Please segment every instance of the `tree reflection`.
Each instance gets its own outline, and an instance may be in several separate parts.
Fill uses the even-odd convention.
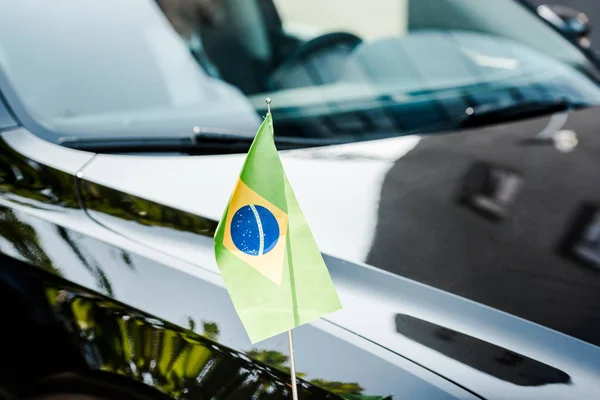
[[[91,273],[95,280],[97,286],[103,293],[113,297],[114,294],[111,283],[95,258],[85,251],[85,247],[80,245],[75,236],[63,227],[57,226],[57,231],[59,235],[70,248],[86,269]]]
[[[87,355],[88,364],[105,371],[121,374],[146,383],[175,398],[224,398],[289,399],[289,376],[256,361],[250,361],[240,353],[227,349],[212,340],[218,338],[220,332],[217,323],[202,321],[203,336],[198,335],[130,311],[112,301],[89,295],[84,295],[48,287],[47,295],[55,298],[54,303],[68,325],[81,339],[82,352]],[[332,399],[336,397],[313,386],[301,387],[304,399]]]
[[[350,382],[349,383],[336,381],[329,381],[321,379],[314,379],[310,381],[310,382],[329,391],[333,393],[339,394],[343,394],[358,395],[362,394],[364,390],[358,383],[354,383]]]
[[[220,333],[220,331],[217,324],[213,322],[203,322],[203,336],[211,340],[216,341],[218,340]]]
[[[272,350],[261,350],[253,349],[247,353],[248,356],[269,366],[285,372],[289,374],[291,369],[288,365],[289,357],[286,355],[280,352]],[[309,382],[314,385],[322,388],[330,392],[340,395],[360,395],[364,392],[364,388],[357,383],[353,382],[346,382],[330,381],[322,379],[313,379]],[[298,378],[303,378],[307,376],[307,374],[302,372],[296,372]],[[364,397],[352,397],[355,399],[361,399]]]
[[[280,370],[287,373],[287,374],[291,373],[290,367],[287,365],[289,358],[288,356],[280,352],[272,350],[263,350],[251,349],[247,354],[248,356],[269,366]],[[302,372],[297,371],[296,374],[298,378],[302,378],[306,376],[306,374]]]
[[[0,207],[0,237],[10,244],[19,256],[31,263],[49,272],[60,275],[60,270],[51,264],[52,262],[40,244],[38,235],[32,226],[20,220],[11,208]],[[5,249],[4,252],[9,253],[9,250]]]
[[[0,141],[0,192],[9,193],[27,199],[34,200],[39,203],[56,205],[69,208],[79,208],[79,202],[75,190],[74,177],[68,174],[38,163],[19,154],[2,141]]]
[[[131,259],[131,257],[129,253],[123,250],[120,253],[122,261],[133,271],[135,271],[136,270],[134,265]]]
[[[202,336],[132,311],[110,300],[55,287],[48,287],[46,291],[50,301],[63,317],[66,324],[81,340],[82,353],[86,355],[88,364],[98,369],[127,376],[150,385],[175,398],[186,399],[212,398],[275,399],[288,399],[290,395],[288,356],[272,350],[253,350],[244,355],[216,343],[221,331],[215,322],[201,321]],[[337,394],[348,399],[372,399],[360,396],[364,390],[358,383],[348,383],[314,379],[308,383],[302,382],[299,386],[301,399],[335,399]],[[300,372],[299,377],[307,376]]]
[[[207,236],[212,236],[216,228],[217,222],[206,218],[128,194],[90,182],[84,182],[83,189],[86,206],[92,210],[128,221],[134,221],[143,225],[165,227],[180,231],[190,232]]]

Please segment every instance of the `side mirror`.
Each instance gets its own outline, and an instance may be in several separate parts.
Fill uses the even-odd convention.
[[[551,4],[553,5],[542,5],[537,8],[538,15],[555,26],[566,35],[576,40],[581,47],[588,48],[591,46],[591,41],[589,37],[591,30],[588,17],[584,13],[566,6]]]

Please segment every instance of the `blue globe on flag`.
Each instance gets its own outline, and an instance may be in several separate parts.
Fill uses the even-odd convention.
[[[262,256],[272,250],[277,244],[280,234],[279,225],[274,215],[265,207],[258,205],[247,205],[238,209],[232,218],[230,231],[232,240],[237,249],[246,254],[252,256]]]

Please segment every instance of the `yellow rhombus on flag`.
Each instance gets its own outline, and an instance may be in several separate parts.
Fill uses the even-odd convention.
[[[255,343],[341,309],[341,305],[325,264],[284,172],[274,142],[272,115],[268,113],[257,134],[249,151],[237,183],[214,236],[215,256],[234,306],[252,342]]]

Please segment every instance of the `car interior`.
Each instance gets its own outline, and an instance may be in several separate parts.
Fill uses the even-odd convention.
[[[514,28],[513,15],[518,15],[524,22],[533,17],[516,3],[503,1],[493,25],[488,24],[485,5],[461,0],[377,0],[364,9],[343,9],[337,5],[311,0],[302,6],[314,13],[304,15],[298,22],[285,14],[298,15],[299,10],[290,0],[199,0],[211,2],[219,15],[210,23],[199,23],[196,27],[206,54],[219,72],[221,79],[240,89],[260,114],[266,112],[265,97],[271,97],[278,116],[279,136],[338,138],[344,134],[354,136],[368,133],[364,138],[377,138],[378,131],[385,138],[390,132],[407,134],[418,129],[436,132],[441,128],[454,129],[462,125],[447,123],[455,117],[465,118],[464,110],[490,103],[490,98],[501,104],[514,104],[521,100],[539,99],[547,95],[547,90],[540,90],[537,84],[540,80],[556,82],[556,91],[563,89],[562,79],[577,79],[574,74],[560,67],[559,62],[578,63],[583,56],[573,53],[571,47],[549,44],[545,25],[539,24],[526,30]],[[327,15],[318,16],[319,9],[326,4],[331,9],[338,9],[342,16],[328,21]],[[443,64],[431,62],[431,54],[443,54],[447,61]],[[576,94],[570,100],[574,103],[584,103],[586,95]],[[369,15],[377,24],[361,22],[361,15]],[[539,55],[552,54],[541,63]],[[495,52],[485,53],[488,48],[500,49]],[[388,12],[392,5],[397,13]]]
[[[370,12],[384,28],[355,26],[344,14],[344,24],[333,23],[331,27],[319,30],[307,23],[299,24],[293,20],[285,21],[282,15],[294,7],[289,0],[208,0],[218,4],[219,21],[209,24],[199,24],[198,28],[207,54],[219,70],[223,79],[238,87],[246,94],[251,94],[299,87],[329,84],[340,80],[344,74],[344,59],[361,44],[392,37],[398,40],[420,31],[445,31],[454,30],[485,33],[510,39],[524,40],[522,32],[506,25],[509,18],[497,18],[496,26],[490,26],[485,15],[487,11],[483,5],[478,5],[462,0],[376,1],[389,7],[396,4],[397,14],[380,11],[375,6]],[[562,60],[572,55],[561,48],[550,48],[547,40],[538,40],[535,34],[526,39],[530,46],[544,52],[550,52]],[[498,7],[498,12],[507,16],[513,12],[514,3],[507,3],[505,7]],[[316,14],[319,10],[319,1],[311,0],[306,8],[313,9]],[[346,13],[360,16],[362,10],[356,9]],[[312,25],[324,25],[321,20],[316,20]],[[313,22],[305,16],[304,21]],[[239,74],[240,68],[246,74]]]

